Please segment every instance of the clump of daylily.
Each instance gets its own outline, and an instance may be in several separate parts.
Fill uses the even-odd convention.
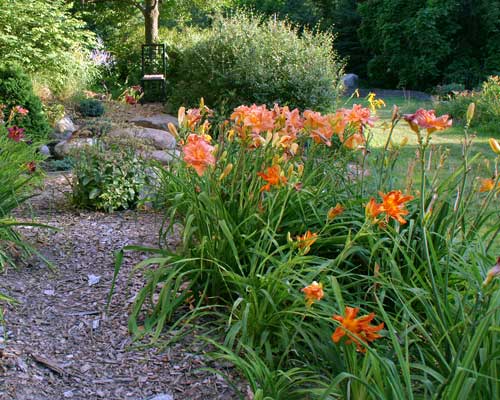
[[[144,95],[143,89],[140,85],[136,85],[127,88],[122,92],[118,98],[121,101],[125,103],[130,105],[134,105],[138,103]]]

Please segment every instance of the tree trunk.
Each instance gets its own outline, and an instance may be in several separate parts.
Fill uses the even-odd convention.
[[[143,12],[145,21],[145,44],[151,44],[158,43],[159,39],[158,25],[159,19],[159,0],[145,0],[145,4]]]

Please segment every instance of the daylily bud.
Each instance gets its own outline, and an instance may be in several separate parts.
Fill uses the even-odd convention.
[[[393,107],[391,119],[392,122],[396,121],[400,116],[399,109],[400,108],[396,105],[393,106]]]
[[[173,123],[169,122],[168,125],[169,132],[177,139],[179,137],[177,129]]]
[[[468,107],[466,115],[467,125],[469,125],[474,115],[475,109],[475,103],[470,103]]]
[[[500,154],[500,144],[496,139],[492,138],[490,138],[489,141],[490,146],[494,153],[495,152],[496,154]]]
[[[185,117],[185,111],[186,113],[185,107],[180,107],[178,111],[178,122],[179,126],[183,125],[183,124]]]
[[[232,170],[233,168],[233,164],[231,163],[229,163],[225,168],[219,178],[219,181],[221,181],[226,177],[227,177]]]

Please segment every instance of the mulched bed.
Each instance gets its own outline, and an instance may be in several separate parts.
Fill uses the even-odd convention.
[[[140,350],[134,349],[127,328],[127,320],[132,299],[142,283],[141,276],[128,274],[143,255],[136,253],[127,256],[118,281],[109,314],[105,315],[104,310],[113,274],[115,251],[128,244],[155,245],[162,215],[153,212],[129,211],[109,214],[71,209],[65,195],[69,188],[63,175],[52,175],[47,178],[44,190],[32,200],[30,206],[18,211],[18,217],[28,221],[35,215],[35,221],[53,226],[58,231],[36,228],[23,228],[22,232],[54,266],[53,270],[43,261],[34,259],[29,265],[6,271],[0,278],[0,291],[14,297],[20,303],[15,306],[5,306],[4,340],[0,339],[0,400],[55,400],[64,399],[87,400],[96,399],[117,400],[126,399],[141,400],[157,394],[170,394],[175,399],[232,399],[237,397],[230,387],[216,374],[199,369],[208,365],[231,375],[236,372],[228,366],[209,363],[203,353],[206,346],[191,336],[162,352],[154,348]],[[99,282],[91,284],[88,280],[97,277]]]

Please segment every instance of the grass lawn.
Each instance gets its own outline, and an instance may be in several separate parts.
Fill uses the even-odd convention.
[[[464,132],[463,123],[459,121],[454,121],[454,126],[450,129],[440,132],[433,132],[430,148],[427,153],[433,164],[438,163],[441,154],[447,153],[447,159],[440,171],[441,176],[453,173],[462,163]],[[393,106],[398,105],[401,114],[414,113],[418,108],[433,109],[433,101],[408,100],[400,97],[383,98],[387,106],[377,111],[378,120],[372,130],[371,147],[373,153],[369,156],[374,160],[377,156],[377,152],[383,149],[387,140],[389,132],[388,126],[390,123]],[[416,162],[417,142],[416,134],[410,130],[408,124],[402,119],[393,132],[392,140],[396,143],[401,143],[406,136],[408,142],[401,150],[394,178],[395,186],[404,190],[408,179],[408,166],[412,163],[416,163],[414,179],[414,185],[419,183],[418,165]],[[494,174],[494,162],[495,156],[488,143],[488,139],[493,136],[492,132],[478,128],[471,128],[468,133],[473,139],[469,159],[479,154],[479,159],[471,168],[471,176],[477,178],[472,181],[478,185],[478,178],[491,178]],[[351,107],[354,103],[367,105],[366,99],[360,98],[351,98],[345,100],[344,107]],[[496,198],[489,207],[498,215],[500,211]],[[492,247],[492,252],[500,251],[500,237],[498,237]],[[478,193],[478,207],[483,196]],[[488,229],[487,225],[482,229]]]

